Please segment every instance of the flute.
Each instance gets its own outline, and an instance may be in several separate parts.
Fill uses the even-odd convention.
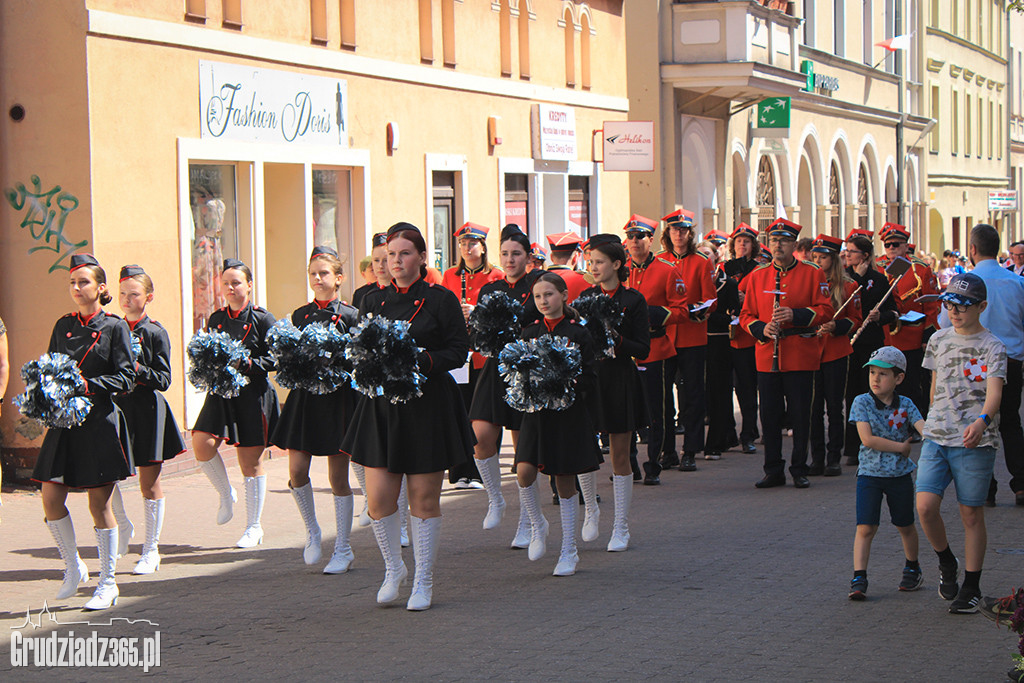
[[[780,372],[780,346],[781,330],[777,329],[774,336],[773,349],[773,354],[771,372],[776,373]],[[774,314],[780,307],[781,276],[782,271],[776,267],[775,290],[773,312],[773,323],[774,321]]]
[[[904,273],[900,274],[895,280],[892,285],[883,297],[879,301],[869,314],[864,319],[860,326],[851,338],[851,344],[857,340],[868,324],[868,317],[873,313],[880,310],[881,306],[894,290],[906,273],[908,271],[904,271]]]

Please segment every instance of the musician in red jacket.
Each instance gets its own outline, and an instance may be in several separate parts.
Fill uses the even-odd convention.
[[[571,304],[580,294],[584,290],[592,286],[582,273],[574,269],[572,262],[574,258],[580,250],[583,241],[580,236],[572,232],[564,232],[546,236],[550,246],[550,259],[552,263],[546,270],[556,272],[564,280],[568,288],[568,303]]]
[[[648,306],[651,348],[648,357],[638,360],[638,367],[646,388],[651,421],[647,441],[648,461],[643,465],[645,486],[660,484],[661,460],[679,459],[675,451],[675,433],[673,427],[674,404],[672,390],[676,369],[675,326],[688,316],[685,299],[675,286],[682,276],[678,269],[653,254],[651,247],[658,222],[639,215],[632,215],[624,228],[626,237],[625,245],[630,256],[628,286],[643,293]]]
[[[683,472],[696,470],[695,453],[704,450],[704,420],[706,413],[706,405],[704,371],[707,341],[707,318],[714,309],[714,302],[710,307],[700,308],[704,303],[717,298],[713,277],[714,264],[707,257],[696,250],[692,213],[683,208],[662,217],[666,225],[660,239],[664,250],[658,257],[676,266],[681,275],[676,284],[678,292],[684,297],[688,312],[676,327],[675,344],[677,355],[676,379],[680,393],[680,416],[684,429],[683,453],[678,468]]]
[[[793,430],[793,449],[789,470],[796,488],[809,487],[807,457],[813,374],[820,366],[821,351],[815,327],[831,319],[835,310],[828,296],[829,288],[824,275],[816,265],[796,259],[793,254],[801,226],[784,219],[778,219],[767,228],[772,261],[754,271],[743,281],[744,300],[739,324],[754,337],[760,409],[764,448],[764,478],[755,484],[760,489],[786,484],[781,434],[784,411],[788,410]]]

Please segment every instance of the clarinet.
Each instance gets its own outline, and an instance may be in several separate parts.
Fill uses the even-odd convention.
[[[776,373],[780,372],[780,342],[781,334],[777,333],[774,337],[773,350],[773,354],[771,372]],[[776,267],[775,289],[773,313],[780,308],[781,275],[782,271]]]
[[[466,305],[467,301],[467,273],[463,270],[461,274],[461,303]]]

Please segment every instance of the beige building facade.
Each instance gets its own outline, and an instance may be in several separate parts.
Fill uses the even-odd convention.
[[[93,252],[115,283],[120,265],[138,262],[153,276],[157,294],[149,312],[171,332],[174,382],[167,395],[183,427],[192,424],[203,397],[185,384],[183,346],[220,302],[217,284],[220,258],[235,256],[254,266],[255,301],[280,318],[309,299],[304,265],[313,244],[334,245],[347,261],[346,294],[362,283],[354,270],[373,234],[402,219],[424,229],[433,266],[445,269],[457,259],[451,231],[466,220],[490,226],[491,260],[496,260],[498,234],[503,223],[520,223],[533,240],[570,229],[585,235],[621,225],[630,212],[627,173],[605,173],[595,159],[593,140],[605,121],[627,119],[625,31],[622,0],[408,0],[280,0],[270,3],[229,0],[64,0],[42,4],[26,0],[0,3],[0,93],[5,109],[0,131],[0,178],[6,197],[0,205],[0,315],[8,325],[14,371],[8,398],[23,389],[15,369],[44,351],[54,321],[73,307],[67,293],[67,262],[73,252]],[[0,423],[4,456],[23,472],[39,443],[41,428],[7,408]]]
[[[813,2],[763,3],[728,0],[721,2],[657,2],[627,8],[631,118],[655,118],[661,134],[659,168],[650,180],[635,173],[630,188],[635,210],[653,216],[681,206],[694,211],[702,232],[715,228],[730,232],[740,221],[763,228],[775,218],[783,215],[803,225],[805,237],[821,233],[844,235],[855,226],[875,230],[899,214],[899,153],[896,145],[903,83],[903,220],[917,236],[925,222],[925,175],[921,135],[929,120],[922,114],[920,40],[913,41],[900,78],[895,57],[874,44],[894,34],[897,17],[893,2]],[[757,102],[770,97],[790,97],[790,127],[781,137],[766,137],[758,129]],[[914,32],[913,12],[903,16],[904,33]],[[643,42],[643,35],[659,37]]]

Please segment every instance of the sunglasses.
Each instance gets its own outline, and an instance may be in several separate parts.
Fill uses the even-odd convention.
[[[626,239],[642,239],[647,237],[648,233],[641,231],[629,231],[625,233]]]
[[[884,243],[884,247],[888,249],[896,248],[907,243],[902,241],[890,241]]]
[[[963,305],[955,304],[944,300],[943,304],[944,308],[948,311],[954,311],[959,314],[964,314],[968,309],[977,304]]]

